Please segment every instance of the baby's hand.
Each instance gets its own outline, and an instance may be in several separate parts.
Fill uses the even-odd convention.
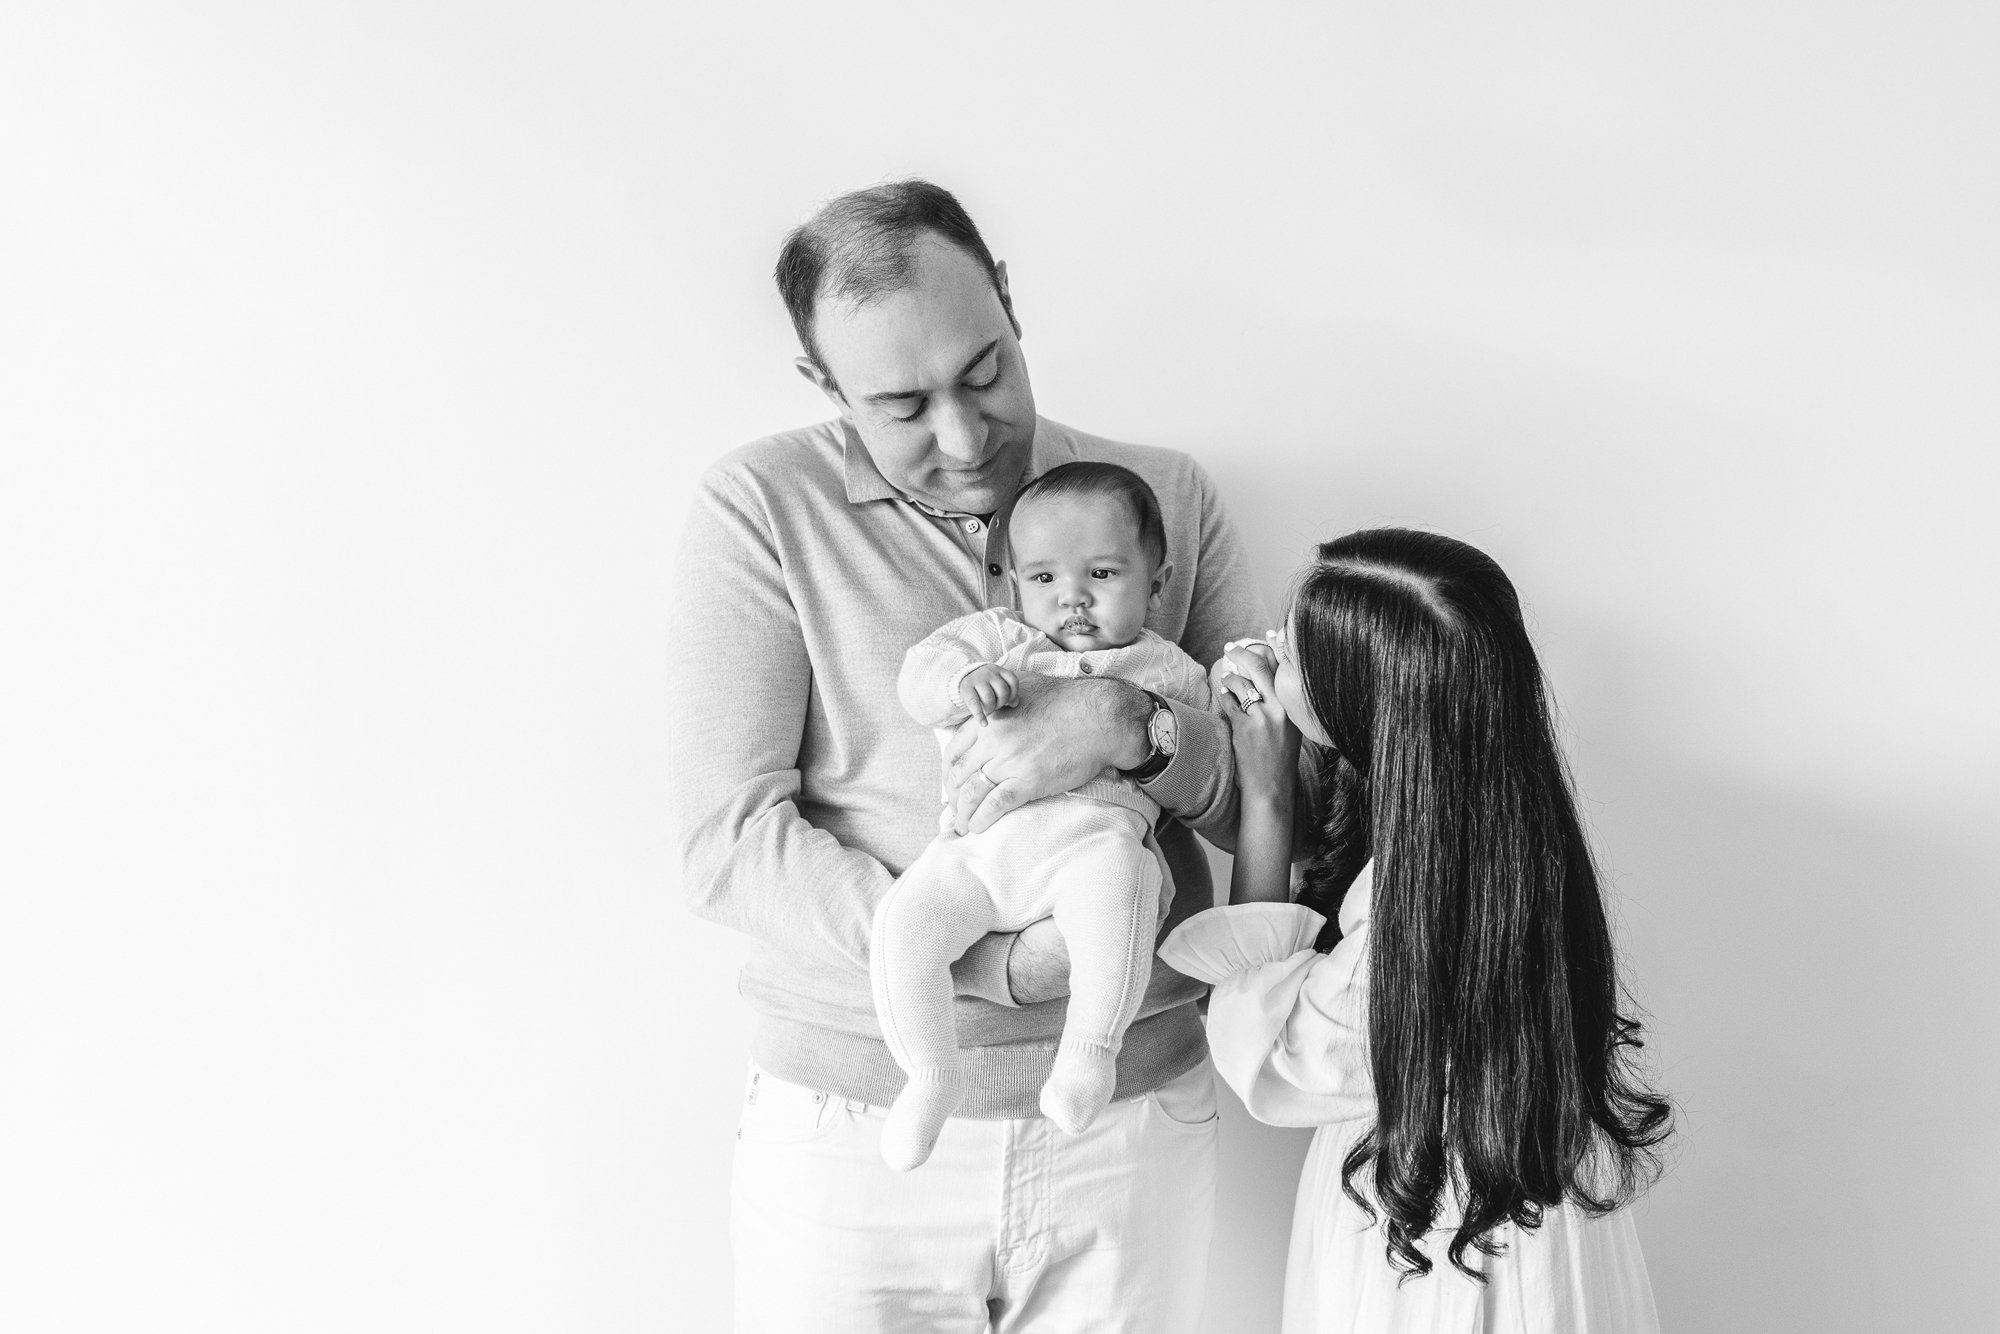
[[[1259,637],[1252,637],[1230,641],[1224,645],[1225,656],[1234,653],[1242,653],[1254,655],[1262,660],[1269,669],[1276,670],[1277,656],[1271,642],[1281,632],[1272,630]]]
[[[1209,677],[1212,690],[1218,694],[1226,693],[1241,706],[1245,701],[1238,696],[1237,691],[1224,683],[1224,679],[1231,676],[1246,678],[1250,661],[1261,662],[1267,671],[1274,671],[1277,664],[1276,654],[1269,640],[1277,636],[1278,631],[1272,631],[1262,638],[1253,637],[1229,641],[1224,647],[1224,655],[1210,667]]]
[[[966,672],[959,680],[958,689],[961,700],[967,708],[983,725],[992,714],[1015,705],[1018,699],[1017,678],[1011,670],[993,664],[982,664]]]

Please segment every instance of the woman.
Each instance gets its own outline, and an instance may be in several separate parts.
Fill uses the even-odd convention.
[[[1261,1121],[1319,1127],[1299,1185],[1287,1273],[1285,1331],[1657,1331],[1657,1315],[1627,1204],[1656,1171],[1652,1150],[1668,1133],[1670,1109],[1627,1069],[1639,1026],[1621,1015],[1610,934],[1517,596],[1497,564],[1470,546],[1433,534],[1383,528],[1325,543],[1300,579],[1282,634],[1235,646],[1215,671],[1232,727],[1242,811],[1229,906],[1197,914],[1160,951],[1179,970],[1215,984],[1208,1031],[1218,1070]],[[1309,797],[1294,797],[1301,735],[1308,744]],[[1297,904],[1289,886],[1295,852],[1305,856]]]

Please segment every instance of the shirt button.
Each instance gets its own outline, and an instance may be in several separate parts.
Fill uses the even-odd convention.
[[[825,1094],[816,1092],[813,1097],[813,1101],[816,1103],[820,1103],[824,1101]]]
[[[1088,675],[1093,674],[1094,669],[1091,663],[1086,661],[1081,663],[1079,669],[1083,674]]]
[[[990,576],[998,577],[1002,572],[1002,567],[996,563],[989,563],[987,568]]]
[[[967,519],[964,524],[965,531],[969,533],[975,534],[981,531],[982,525],[978,519]]]

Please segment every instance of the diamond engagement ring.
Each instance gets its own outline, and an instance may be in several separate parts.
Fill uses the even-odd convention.
[[[1259,689],[1254,686],[1249,686],[1240,697],[1240,705],[1247,710],[1251,706],[1261,702],[1263,697]]]

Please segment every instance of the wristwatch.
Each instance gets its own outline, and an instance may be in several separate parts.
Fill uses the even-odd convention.
[[[1157,778],[1169,765],[1177,752],[1177,724],[1175,716],[1167,701],[1155,692],[1145,691],[1153,706],[1147,725],[1148,740],[1151,748],[1147,758],[1136,767],[1119,771],[1126,777],[1142,784]]]

